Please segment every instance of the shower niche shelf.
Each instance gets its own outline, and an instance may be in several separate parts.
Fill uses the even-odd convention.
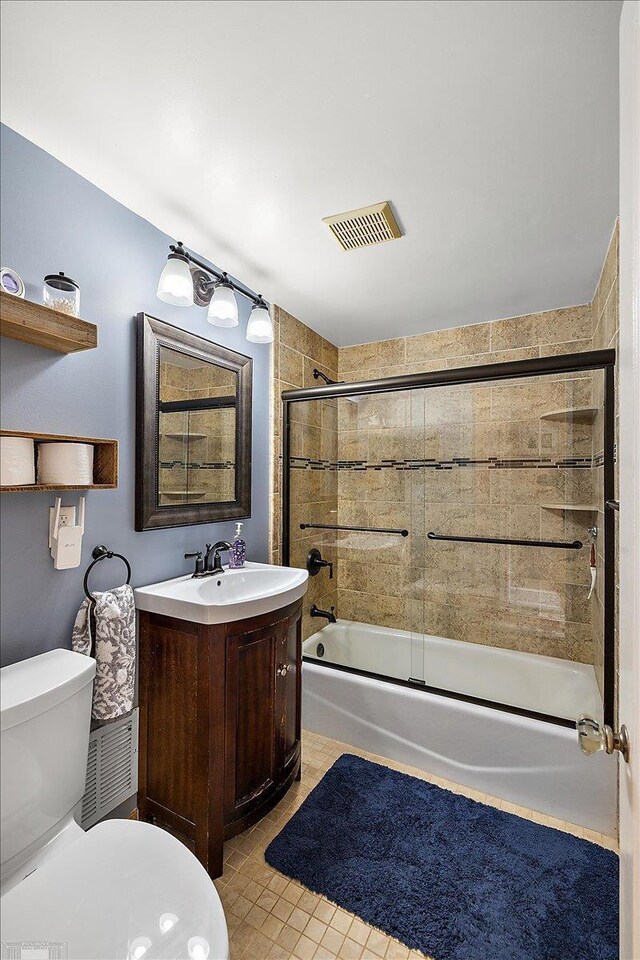
[[[184,440],[195,440],[206,439],[208,435],[203,433],[177,432],[169,432],[160,435],[166,439]]]
[[[589,504],[561,504],[545,503],[540,505],[543,509],[563,511],[582,512],[597,512],[598,508],[597,505]]]
[[[170,490],[161,490],[159,495],[175,498],[187,498],[188,500],[199,499],[205,496],[206,491],[194,490],[180,490],[172,489]]]
[[[598,412],[598,408],[586,406],[580,407],[572,407],[559,409],[550,411],[541,415],[539,419],[560,422],[570,422],[590,424],[594,422]]]

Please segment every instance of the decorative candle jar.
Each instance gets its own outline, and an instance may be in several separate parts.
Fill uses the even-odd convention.
[[[73,280],[62,272],[49,275],[44,277],[43,301],[46,306],[72,316],[79,316],[80,286]]]

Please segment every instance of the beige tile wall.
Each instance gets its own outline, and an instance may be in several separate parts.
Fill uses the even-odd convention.
[[[584,551],[553,551],[543,548],[427,541],[426,533],[535,539],[584,540],[590,515],[547,510],[542,503],[592,503],[591,469],[556,466],[570,456],[591,460],[591,427],[539,419],[547,411],[592,404],[593,377],[591,373],[488,385],[463,385],[365,398],[350,407],[339,401],[339,460],[360,459],[374,469],[364,471],[339,470],[338,523],[384,523],[411,529],[409,539],[381,538],[374,544],[369,534],[339,545],[338,610],[341,617],[418,630],[457,639],[588,662],[593,661],[593,635],[586,595],[589,573]],[[339,350],[339,379],[366,379],[584,350],[591,348],[591,306],[586,305]],[[434,460],[444,467],[409,470],[374,467],[389,458]],[[457,467],[454,458],[486,461]],[[501,459],[503,466],[485,462],[490,458]]]
[[[272,355],[273,369],[273,505],[270,537],[272,562],[278,563],[281,559],[282,398],[282,390],[305,386],[318,386],[323,382],[312,377],[316,367],[333,380],[337,379],[338,351],[336,347],[276,305],[273,311],[275,339]],[[295,566],[305,566],[306,556],[312,546],[318,546],[326,560],[336,562],[335,540],[332,536],[300,530],[300,522],[337,523],[337,470],[314,470],[300,467],[292,472],[291,493],[291,563]],[[323,460],[335,465],[337,454],[337,401],[303,403],[292,410],[291,457]],[[318,629],[319,621],[310,619],[309,610],[314,602],[323,610],[337,605],[337,567],[336,576],[330,581],[326,570],[311,579],[305,601],[303,629],[305,638]]]
[[[338,616],[580,661],[601,664],[601,608],[586,601],[589,578],[588,551],[433,542],[426,539],[428,529],[444,533],[587,541],[586,530],[598,517],[597,512],[572,512],[542,508],[542,503],[594,503],[594,471],[590,468],[598,425],[541,420],[540,415],[559,408],[598,405],[601,395],[600,372],[516,381],[493,386],[442,387],[435,390],[310,404],[293,411],[292,454],[329,463],[336,443],[339,468],[292,470],[292,562],[302,566],[310,545],[319,545],[327,559],[337,559],[336,580],[329,584],[324,572],[312,583],[309,603],[337,604]],[[365,380],[417,372],[584,351],[612,343],[617,325],[617,242],[614,238],[593,303],[338,350],[278,307],[274,376],[276,455],[280,454],[280,391],[288,386],[316,385],[310,373],[316,364],[335,380]],[[486,464],[448,469],[399,469],[384,465],[384,460],[450,460],[454,458],[548,461],[555,465],[497,469]],[[304,519],[352,525],[400,526],[412,530],[408,539],[355,533],[306,536],[298,527]],[[275,506],[273,536],[274,559],[279,557],[279,506]],[[589,462],[589,468],[554,464],[572,456]],[[273,473],[277,505],[280,499],[280,464]],[[306,622],[305,636],[317,628],[317,622]]]

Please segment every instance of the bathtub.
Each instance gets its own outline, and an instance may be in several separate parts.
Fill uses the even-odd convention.
[[[602,706],[593,668],[584,664],[430,636],[420,642],[409,632],[340,620],[335,624],[328,624],[303,643],[303,725],[307,729],[540,812],[614,837],[616,829],[616,761],[602,752],[587,759],[578,749],[575,729],[387,680],[423,680],[431,687],[497,703],[511,703],[533,713],[574,719],[583,711],[601,719]],[[380,679],[352,671],[380,674]]]

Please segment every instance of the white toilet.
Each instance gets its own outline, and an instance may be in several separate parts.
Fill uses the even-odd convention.
[[[8,956],[64,957],[72,960],[154,960],[158,958],[188,958],[228,960],[228,936],[223,909],[215,887],[200,863],[178,840],[151,824],[125,820],[104,821],[85,833],[74,820],[73,812],[84,793],[94,667],[94,660],[66,650],[54,650],[2,669],[0,714],[1,744],[1,941]]]

